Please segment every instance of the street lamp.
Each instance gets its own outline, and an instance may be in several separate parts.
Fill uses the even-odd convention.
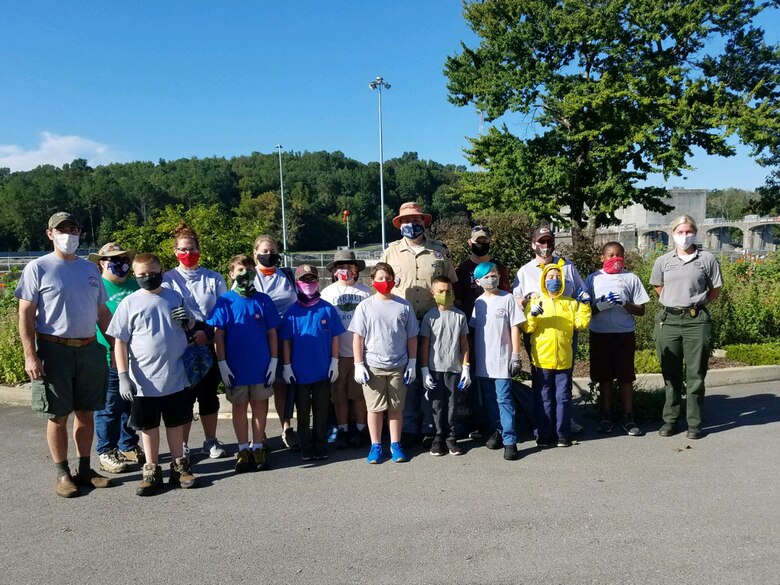
[[[374,80],[369,83],[370,90],[378,90],[379,133],[380,181],[380,214],[381,236],[382,250],[384,250],[386,243],[384,209],[384,195],[383,172],[383,151],[382,128],[382,89],[390,89],[391,85],[385,81],[380,75]]]
[[[278,144],[276,146],[278,151],[280,180],[281,202],[282,224],[283,243],[284,255],[284,266],[288,267],[288,256],[286,232],[285,204],[284,193],[282,158],[282,145]]]

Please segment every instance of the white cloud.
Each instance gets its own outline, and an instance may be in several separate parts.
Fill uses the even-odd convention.
[[[80,136],[62,136],[47,132],[42,132],[40,145],[35,149],[27,150],[17,145],[0,145],[0,167],[7,167],[14,171],[23,171],[30,170],[40,165],[49,164],[59,167],[66,163],[71,163],[74,159],[85,158],[90,166],[95,166],[112,162],[117,162],[122,157],[118,152],[112,151],[109,146]]]

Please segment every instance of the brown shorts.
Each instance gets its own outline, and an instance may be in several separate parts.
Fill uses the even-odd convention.
[[[354,379],[354,357],[340,357],[338,363],[339,376],[336,381],[331,386],[331,396],[333,404],[340,404],[351,400],[352,401],[363,399],[363,392],[362,385],[358,384]]]
[[[244,404],[251,400],[254,401],[260,401],[269,399],[274,393],[273,386],[267,388],[262,384],[255,384],[251,385],[236,386],[225,392],[227,400],[234,405]]]
[[[634,361],[634,357],[636,349],[636,340],[634,332],[624,333],[597,333],[590,331],[590,378],[596,382],[610,382],[614,380],[625,383],[636,380]]]
[[[386,410],[403,412],[407,388],[403,381],[405,368],[387,369],[368,367],[370,378],[367,384],[363,386],[363,392],[368,412],[381,412]]]

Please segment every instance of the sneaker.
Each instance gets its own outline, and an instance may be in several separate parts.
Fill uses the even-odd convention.
[[[677,427],[675,423],[664,423],[659,430],[659,435],[663,437],[670,437],[678,433]]]
[[[141,496],[151,496],[163,485],[162,474],[162,470],[160,466],[152,463],[145,463],[142,468],[142,480],[136,489],[136,495]]]
[[[434,443],[435,437],[431,435],[425,435],[422,439],[422,448],[425,450],[430,450],[432,447]]]
[[[204,441],[202,449],[202,453],[206,455],[212,459],[216,459],[221,458],[226,456],[226,452],[221,443],[217,438],[213,438]]]
[[[598,424],[596,428],[597,432],[606,434],[612,432],[613,428],[613,423],[607,419],[602,419]]]
[[[630,436],[641,436],[645,433],[632,421],[626,421],[623,426],[623,430]]]
[[[448,437],[446,440],[446,446],[450,454],[455,455],[461,455],[462,451],[455,437]]]
[[[106,452],[99,454],[99,463],[100,469],[109,473],[116,474],[122,473],[127,469],[127,464],[123,459],[118,450],[114,448]]]
[[[698,427],[689,427],[686,433],[686,438],[693,440],[697,440],[703,438],[704,434],[702,430]]]
[[[124,461],[128,464],[136,464],[143,465],[146,463],[145,454],[139,446],[136,446],[128,451],[119,451],[119,454]]]
[[[265,442],[263,448],[257,448],[252,450],[252,454],[254,465],[254,469],[257,471],[263,471],[269,469],[266,447]]]
[[[174,460],[171,464],[169,482],[170,485],[179,485],[181,488],[186,489],[196,487],[197,483],[197,478],[191,473],[189,461],[185,457],[181,457]]]
[[[377,443],[372,443],[369,453],[367,457],[367,463],[372,464],[377,464],[380,462],[382,455],[382,448],[381,444]]]
[[[316,460],[325,460],[329,459],[329,453],[325,450],[319,451],[315,449],[314,458]]]
[[[407,462],[408,458],[404,452],[401,443],[397,442],[393,442],[391,445],[391,457],[393,461],[398,463],[403,462]]]
[[[502,434],[500,431],[496,430],[491,434],[486,443],[486,446],[488,449],[495,450],[499,449],[505,445],[503,445]]]
[[[83,476],[78,473],[73,474],[72,478],[73,482],[78,486],[97,488],[107,488],[116,485],[113,480],[99,474],[92,469],[90,469],[88,475]]]
[[[559,436],[557,443],[557,447],[568,447],[572,445],[572,442],[568,437],[562,436],[560,438]]]
[[[511,444],[504,446],[503,458],[508,461],[515,461],[518,457],[518,452],[516,444]]]
[[[255,466],[253,452],[247,448],[240,451],[236,454],[235,473],[242,473],[254,470]]]
[[[583,432],[584,429],[585,428],[572,418],[571,417],[570,424],[570,430],[572,434],[579,434]]]
[[[291,450],[300,450],[300,444],[296,431],[291,427],[289,427],[283,431],[282,437],[282,441],[285,447]]]
[[[315,458],[314,457],[314,453],[312,449],[301,449],[301,459],[304,461],[310,461]]]
[[[551,438],[537,438],[536,443],[537,447],[541,449],[545,449],[554,447],[557,443]]]
[[[346,430],[339,428],[336,433],[336,437],[334,442],[337,449],[346,449],[349,445],[349,440],[348,433]]]
[[[66,498],[70,498],[79,496],[79,491],[70,474],[65,474],[58,478],[56,484],[56,494],[61,497]]]
[[[483,432],[479,429],[477,429],[470,432],[469,431],[468,438],[471,439],[482,439],[484,435],[483,436]]]
[[[437,436],[431,440],[430,454],[436,456],[441,456],[446,454],[447,452],[443,438]]]

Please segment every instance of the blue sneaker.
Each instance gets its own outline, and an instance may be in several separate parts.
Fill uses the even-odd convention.
[[[409,460],[403,450],[401,443],[397,442],[393,442],[391,445],[391,457],[394,462],[406,462]]]
[[[373,443],[371,446],[370,451],[367,458],[367,463],[372,464],[377,464],[380,462],[382,454],[382,448],[381,444],[377,443]]]

